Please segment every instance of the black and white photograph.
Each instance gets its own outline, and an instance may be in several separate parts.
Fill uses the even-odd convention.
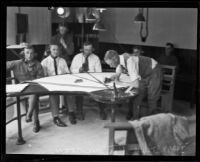
[[[5,154],[12,155],[71,155],[136,156],[186,156],[195,157],[197,153],[196,148],[196,113],[198,88],[197,90],[198,68],[198,17],[198,6],[166,6],[156,7],[146,5],[108,6],[91,5],[72,6],[65,4],[60,4],[41,6],[37,5],[31,6],[20,3],[17,5],[6,5],[6,17],[4,21],[6,25],[5,36],[5,57],[4,61],[5,77],[5,104],[2,108],[6,112],[1,116],[5,116]]]

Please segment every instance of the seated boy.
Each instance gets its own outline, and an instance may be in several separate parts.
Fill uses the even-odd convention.
[[[31,46],[29,45],[25,47],[22,52],[24,56],[24,58],[20,60],[11,61],[7,61],[7,70],[13,70],[14,74],[14,76],[17,82],[29,81],[34,79],[43,77],[44,76],[43,69],[41,65],[35,58],[34,48]],[[40,129],[40,125],[38,117],[39,109],[38,100],[38,96],[36,95],[29,95],[29,107],[28,111],[26,115],[26,122],[31,122],[32,120],[32,114],[34,114],[34,125],[33,130],[34,132],[38,132]]]
[[[45,77],[46,76],[52,76],[57,75],[70,73],[69,69],[66,62],[63,58],[59,57],[60,51],[59,46],[56,44],[51,44],[49,47],[50,55],[44,59],[41,63],[44,70]],[[52,112],[53,120],[56,125],[60,127],[64,127],[68,126],[59,118],[59,108],[60,96],[58,95],[50,95],[50,107]],[[68,107],[69,111],[69,119],[72,124],[76,124],[76,120],[74,112],[74,106],[71,105]],[[66,105],[67,103],[67,96],[64,96],[64,99]],[[70,101],[69,102],[70,104]]]

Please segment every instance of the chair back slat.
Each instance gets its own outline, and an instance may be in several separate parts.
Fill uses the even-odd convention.
[[[173,103],[174,90],[175,82],[176,67],[174,66],[164,65],[160,66],[162,67],[163,77],[162,85],[161,98],[161,106],[165,113],[166,112],[170,112],[172,111]]]
[[[167,90],[169,93],[173,93],[174,89],[175,81],[175,74],[176,68],[175,66],[165,65],[161,65],[162,70],[163,74],[162,89],[162,91],[165,91],[165,94]]]

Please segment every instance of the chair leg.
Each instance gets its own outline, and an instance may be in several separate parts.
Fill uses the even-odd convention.
[[[28,102],[28,97],[25,101],[25,105],[26,115],[28,111],[28,105],[29,107]]]
[[[109,131],[109,150],[108,148],[109,153],[108,151],[109,155],[113,155],[114,153],[114,145],[115,141],[114,143],[115,138],[114,140],[115,134],[115,130],[112,128],[110,128]]]
[[[141,155],[141,151],[138,149],[137,148],[139,147],[135,147],[139,145],[138,144],[137,138],[133,129],[132,130],[128,130],[127,133],[126,140],[125,155]],[[128,146],[133,146],[132,149],[130,149],[131,147]]]
[[[17,103],[17,113],[18,127],[18,138],[16,143],[17,145],[21,145],[25,144],[26,141],[24,140],[22,134],[21,119],[20,103],[20,97],[16,97]]]
[[[59,110],[60,115],[61,114],[66,110],[66,106],[65,97],[64,95],[60,95],[60,99]]]

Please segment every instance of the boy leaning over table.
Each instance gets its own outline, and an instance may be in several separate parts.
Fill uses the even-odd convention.
[[[35,54],[33,46],[29,45],[26,45],[21,54],[23,54],[23,59],[11,61],[7,61],[6,65],[7,70],[13,70],[14,74],[14,77],[18,83],[25,81],[28,81],[43,77],[44,77],[43,69],[40,63],[40,62],[35,59],[36,54]],[[32,115],[34,116],[33,120],[34,124],[33,128],[33,132],[37,133],[40,129],[40,125],[38,116],[39,112],[39,107],[38,103],[39,99],[37,95],[29,95],[29,107],[25,118],[26,122],[31,122],[32,120]]]
[[[124,72],[128,74],[132,82],[130,87],[128,88],[126,92],[130,92],[132,88],[137,88],[139,89],[139,93],[135,98],[133,103],[133,107],[131,110],[129,107],[129,112],[127,118],[129,120],[138,118],[139,114],[139,111],[138,106],[140,106],[142,101],[145,97],[147,97],[148,103],[148,112],[149,114],[153,114],[159,112],[158,108],[157,107],[157,101],[159,100],[161,91],[162,83],[162,75],[161,68],[157,61],[156,61],[152,58],[143,56],[135,55],[130,56],[127,60],[125,59],[120,59],[124,57],[123,56],[119,56],[117,52],[113,50],[108,50],[105,55],[104,59],[107,64],[111,67],[116,68],[116,74],[110,79],[114,79],[119,80],[120,75]]]

